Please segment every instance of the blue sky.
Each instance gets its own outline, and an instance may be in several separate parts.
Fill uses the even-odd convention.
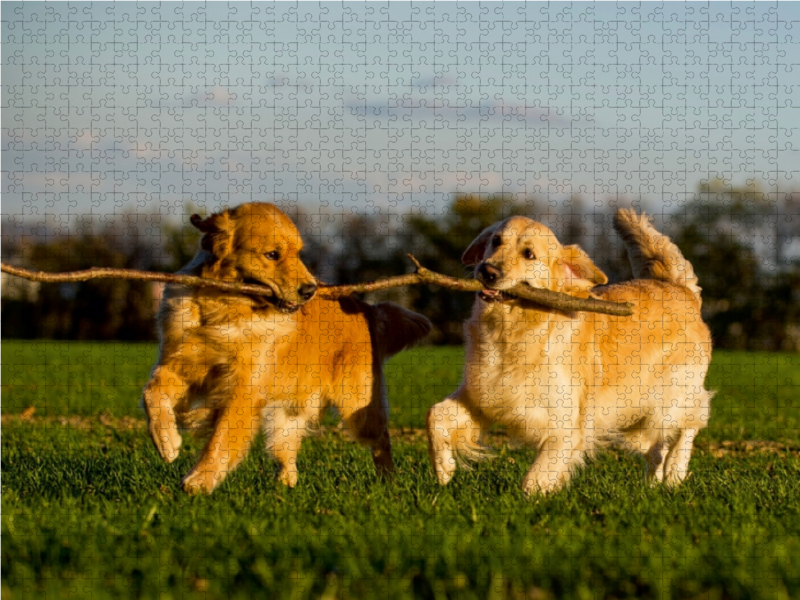
[[[141,211],[179,214],[188,200],[212,210],[250,200],[274,200],[325,212],[443,212],[454,192],[506,192],[520,198],[537,197],[539,209],[557,206],[571,194],[583,194],[590,208],[637,196],[649,210],[673,212],[692,196],[701,180],[720,175],[737,182],[756,180],[768,189],[800,189],[798,37],[800,9],[797,3],[357,3],[213,4],[143,3],[2,3],[3,218]]]

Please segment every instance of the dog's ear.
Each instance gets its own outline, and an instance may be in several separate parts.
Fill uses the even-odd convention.
[[[481,262],[485,251],[486,246],[501,223],[496,223],[483,230],[467,249],[463,254],[461,259],[463,264],[470,267],[475,266]]]
[[[570,292],[585,292],[591,290],[594,286],[608,283],[608,277],[596,266],[583,249],[576,245],[571,245],[563,248],[558,263],[562,272],[558,274],[559,279],[563,277],[565,282],[561,291]]]
[[[230,216],[230,212],[227,210],[214,214],[204,219],[195,213],[190,218],[191,223],[199,230],[205,234],[202,239],[201,244],[202,248],[217,258],[222,258],[229,255],[232,251],[233,245],[233,222]]]
[[[227,210],[221,213],[213,214],[205,219],[197,214],[190,215],[190,220],[191,224],[203,233],[208,233],[218,231],[226,226],[222,221],[227,217]]]

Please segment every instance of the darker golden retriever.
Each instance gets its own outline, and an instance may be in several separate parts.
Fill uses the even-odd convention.
[[[202,219],[194,215],[191,222],[204,233],[199,251],[181,273],[268,286],[274,293],[272,297],[237,295],[210,289],[168,285],[159,312],[160,355],[142,395],[150,434],[161,456],[169,462],[177,457],[181,443],[179,428],[210,427],[211,433],[199,460],[181,482],[187,492],[210,492],[242,461],[259,429],[266,431],[269,447],[280,464],[280,481],[294,487],[298,478],[296,460],[303,436],[328,405],[336,408],[355,437],[370,446],[378,473],[391,472],[394,468],[387,425],[388,411],[382,371],[384,360],[421,339],[431,330],[428,319],[388,302],[372,306],[349,297],[339,300],[312,299],[318,285],[299,258],[303,242],[293,222],[273,204],[249,203]]]

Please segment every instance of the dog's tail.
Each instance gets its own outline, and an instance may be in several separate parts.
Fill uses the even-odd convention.
[[[633,209],[619,209],[614,218],[614,226],[626,245],[634,277],[658,280],[682,286],[690,290],[699,301],[701,288],[698,284],[698,279],[690,262],[686,260],[676,245],[666,236],[658,232],[645,214],[638,215]]]
[[[375,345],[381,360],[388,358],[416,344],[430,332],[432,327],[431,322],[425,317],[390,302],[384,302],[372,306],[375,323]]]

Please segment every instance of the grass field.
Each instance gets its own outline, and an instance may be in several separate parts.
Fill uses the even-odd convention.
[[[645,487],[641,459],[616,452],[604,454],[579,473],[570,487],[541,501],[527,501],[518,488],[534,452],[509,445],[501,433],[495,436],[496,457],[468,471],[460,470],[446,489],[435,484],[420,429],[426,409],[454,389],[460,377],[462,350],[423,348],[397,356],[387,368],[399,474],[389,484],[376,479],[368,454],[328,426],[305,443],[300,459],[300,484],[292,491],[282,488],[274,479],[274,464],[259,446],[211,497],[187,497],[178,489],[181,476],[189,469],[199,442],[192,441],[173,465],[162,464],[146,435],[138,406],[139,393],[155,357],[154,344],[4,342],[2,348],[2,598],[42,597],[373,598],[800,598],[800,355],[716,352],[707,385],[717,391],[710,426],[699,437],[689,480],[677,491]]]

